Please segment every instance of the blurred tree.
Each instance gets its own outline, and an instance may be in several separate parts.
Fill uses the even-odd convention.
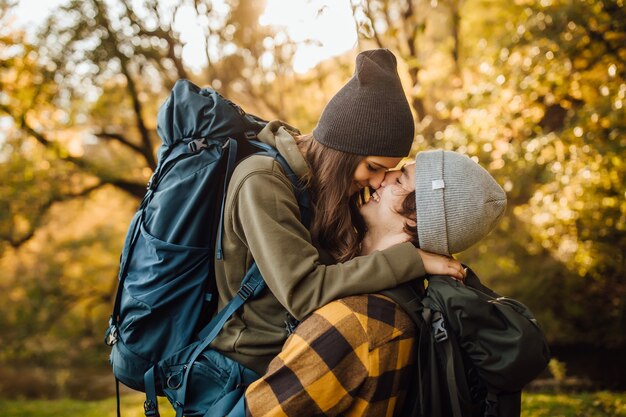
[[[211,84],[225,95],[252,105],[267,117],[285,116],[284,94],[279,94],[280,83],[294,76],[290,63],[295,47],[285,35],[272,37],[273,31],[259,26],[258,18],[264,7],[264,2],[238,1],[217,8],[211,1],[145,2],[141,6],[129,1],[105,2],[98,0],[79,1],[73,0],[59,8],[50,18],[34,44],[28,44],[23,33],[10,33],[10,12],[3,14],[6,25],[0,40],[5,51],[0,59],[0,88],[2,92],[0,115],[8,116],[13,122],[10,128],[18,147],[33,140],[47,149],[44,158],[56,166],[61,162],[91,187],[69,190],[64,186],[56,187],[56,194],[41,203],[28,219],[27,232],[14,236],[10,234],[14,227],[2,225],[2,238],[16,245],[25,241],[41,222],[39,215],[56,200],[84,194],[90,189],[108,183],[138,198],[144,195],[144,185],[156,165],[155,151],[158,141],[155,130],[155,117],[158,106],[178,78],[190,78],[201,85]],[[182,59],[184,45],[176,25],[176,17],[182,13],[204,29],[207,66],[199,74],[193,73]],[[7,194],[0,204],[10,208],[18,196]],[[7,224],[12,216],[23,216],[19,209],[6,212]],[[15,146],[4,145],[4,151],[9,159]],[[41,176],[36,183],[45,183]],[[51,178],[49,182],[61,182]]]
[[[575,323],[575,330],[563,337],[573,341],[604,345],[624,345],[626,338],[626,282],[626,169],[624,162],[626,142],[626,9],[622,0],[556,0],[551,2],[529,1],[521,3],[523,9],[514,35],[506,46],[508,57],[501,53],[503,88],[516,93],[507,104],[511,106],[513,100],[521,100],[522,106],[533,110],[531,130],[523,132],[520,153],[528,165],[536,165],[541,176],[529,199],[514,210],[514,214],[526,224],[536,244],[548,251],[576,276],[567,287],[577,290],[560,296],[571,298],[557,303],[546,303],[544,309],[559,317],[559,321]]]
[[[31,367],[39,365],[76,366],[105,363],[106,350],[101,342],[107,316],[110,312],[110,298],[115,289],[111,277],[117,263],[128,216],[136,204],[123,193],[111,188],[104,188],[92,193],[89,199],[76,199],[53,205],[48,215],[48,224],[39,230],[36,237],[18,249],[8,248],[0,259],[2,274],[0,280],[0,362],[23,363]]]
[[[473,72],[473,89],[462,94],[456,102],[469,108],[444,138],[453,142],[456,138],[467,137],[469,149],[492,168],[508,190],[511,204],[510,233],[498,235],[499,241],[511,240],[511,244],[526,250],[517,252],[519,269],[517,291],[526,294],[548,325],[552,339],[562,343],[585,343],[602,346],[624,346],[626,319],[626,241],[625,169],[623,162],[626,146],[626,114],[623,103],[626,91],[626,11],[622,2],[609,0],[570,0],[564,1],[524,1],[507,7],[515,11],[514,16],[496,26],[504,29],[492,44],[478,38],[486,51],[467,61]]]
[[[369,0],[352,3],[363,42],[391,48],[404,58],[409,74],[418,124],[417,148],[440,147],[465,152],[490,169],[509,194],[509,210],[499,229],[475,249],[462,257],[481,269],[496,287],[529,303],[541,318],[552,342],[623,346],[626,341],[626,282],[626,195],[624,158],[626,146],[624,101],[626,93],[626,11],[622,0],[519,0],[515,1],[485,0],[410,2]]]
[[[99,342],[102,323],[98,323],[96,334],[88,318],[97,310],[100,322],[105,320],[114,287],[121,242],[136,200],[144,195],[146,183],[156,164],[155,149],[159,143],[156,131],[156,112],[176,79],[188,78],[200,85],[209,85],[263,117],[287,117],[284,91],[295,76],[290,63],[296,47],[286,35],[257,23],[265,3],[249,1],[216,2],[195,0],[133,2],[129,1],[70,0],[55,10],[34,39],[16,26],[12,13],[18,2],[0,0],[0,221],[0,261],[4,266],[0,287],[7,290],[0,298],[0,344],[3,355],[42,355],[71,350],[79,351],[85,344],[75,342],[84,334]],[[189,41],[183,39],[179,20],[194,23],[202,32],[205,59],[200,68],[193,68],[182,58]],[[121,190],[135,200],[130,204],[116,193]],[[104,209],[93,207],[92,201],[104,203]]]
[[[362,40],[367,39],[373,43],[375,47],[391,49],[399,53],[400,57],[406,62],[411,86],[409,96],[418,121],[422,121],[428,114],[424,100],[427,95],[423,89],[420,78],[420,73],[424,67],[422,46],[424,45],[424,36],[427,20],[430,15],[424,8],[429,7],[426,2],[421,0],[404,2],[394,1],[365,0],[352,3],[353,14],[360,37],[360,46],[363,47]]]

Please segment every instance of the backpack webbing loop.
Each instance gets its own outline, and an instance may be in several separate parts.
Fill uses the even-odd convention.
[[[486,407],[485,408],[485,417],[497,417],[498,415],[498,397],[495,393],[491,392],[488,392],[486,398],[485,403]]]
[[[121,417],[120,397],[119,392],[119,381],[116,377],[115,379],[116,385],[116,405],[117,417]]]
[[[156,365],[149,368],[144,377],[145,388],[146,394],[146,399],[144,403],[144,413],[146,417],[159,417],[160,415],[158,409],[158,402],[156,394],[156,388],[155,371]]]
[[[220,212],[220,217],[218,225],[218,233],[216,245],[216,259],[221,260],[223,259],[222,237],[223,233],[223,223],[227,190],[231,175],[235,167],[237,152],[237,141],[233,139],[229,138],[224,147],[228,147],[228,153],[227,166],[223,186],[222,202]]]

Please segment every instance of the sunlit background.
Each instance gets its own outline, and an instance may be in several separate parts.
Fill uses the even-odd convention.
[[[260,25],[282,27],[292,40],[299,43],[293,62],[294,71],[304,73],[323,60],[346,52],[354,47],[357,40],[357,29],[352,12],[350,1],[316,0],[267,0],[265,8],[259,19]],[[191,3],[181,7],[174,18],[175,23],[174,28],[181,33],[181,39],[185,44],[181,56],[192,69],[198,70],[207,65],[205,57],[204,28],[207,23],[203,16],[197,16]],[[33,30],[47,18],[52,10],[68,1],[62,0],[20,0],[15,14],[20,26]],[[226,0],[213,1],[214,8],[221,9],[227,14]],[[172,4],[176,1],[168,1],[161,2]]]
[[[623,0],[215,0],[48,0],[0,0],[0,408],[5,416],[25,415],[22,407],[1,399],[44,398],[103,399],[108,414],[112,387],[102,338],[117,282],[117,269],[124,233],[156,163],[157,136],[156,113],[176,80],[184,77],[202,86],[211,86],[250,112],[266,119],[281,119],[310,133],[329,97],[352,75],[355,55],[364,48],[387,47],[398,57],[398,70],[415,119],[416,133],[412,154],[435,147],[463,152],[489,170],[508,193],[508,210],[497,231],[460,256],[493,288],[530,306],[547,334],[554,356],[548,372],[529,389],[524,415],[626,415],[626,395],[596,392],[601,389],[623,392],[626,388],[626,108],[626,9]],[[562,398],[580,390],[592,392],[575,404]],[[537,392],[550,392],[548,400]]]

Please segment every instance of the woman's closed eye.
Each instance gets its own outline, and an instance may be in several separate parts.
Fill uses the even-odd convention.
[[[376,172],[380,169],[382,168],[375,167],[372,165],[368,163],[367,165],[367,169],[371,172]]]

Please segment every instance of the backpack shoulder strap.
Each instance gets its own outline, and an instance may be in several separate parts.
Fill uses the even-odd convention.
[[[310,198],[306,189],[291,168],[283,156],[279,153],[277,149],[271,146],[256,140],[250,140],[249,143],[262,150],[254,155],[265,155],[274,158],[281,166],[286,175],[292,184],[297,201],[300,208],[301,216],[301,222],[309,229],[311,219],[310,206]]]
[[[455,356],[454,346],[452,346],[453,340],[452,334],[446,330],[444,316],[438,311],[432,311],[428,308],[424,308],[423,313],[426,321],[426,315],[431,320],[432,330],[432,336],[434,337],[436,349],[440,352],[440,356],[445,374],[451,408],[453,417],[463,417],[460,401],[460,396],[458,382],[458,375],[464,375],[464,369],[456,369],[460,366],[462,368],[462,360]]]
[[[412,282],[406,283],[393,288],[382,291],[379,293],[390,298],[402,308],[416,325],[420,327],[423,322],[422,313],[423,306],[421,301],[423,296],[423,283],[421,287],[417,280]]]
[[[404,405],[398,416],[405,417],[418,417],[426,415],[425,405],[427,396],[426,389],[431,390],[436,389],[429,384],[427,388],[421,382],[422,375],[425,375],[424,365],[428,362],[430,344],[425,342],[430,339],[430,327],[426,325],[422,316],[423,306],[421,300],[423,296],[423,283],[417,281],[406,283],[391,289],[381,291],[380,294],[388,297],[398,304],[416,326],[416,331],[418,336],[417,359],[417,370],[411,374],[410,379],[407,384],[407,392]]]

